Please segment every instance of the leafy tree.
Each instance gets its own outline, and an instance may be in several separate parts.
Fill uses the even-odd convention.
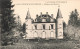
[[[22,30],[21,20],[19,16],[17,17],[16,18],[16,22],[15,20],[16,24],[16,27],[17,31],[21,32]]]
[[[66,26],[66,23],[64,21],[63,24],[63,30]]]
[[[78,14],[79,15],[77,11],[77,9],[75,9],[75,10],[71,12],[69,20],[68,24],[69,22],[69,25],[71,25],[75,26],[77,22],[78,18]]]
[[[23,33],[26,33],[26,25],[27,24],[23,23]]]
[[[68,26],[64,21],[63,24],[63,32],[64,38],[65,40],[69,40],[70,38],[68,32],[65,30],[68,30]]]
[[[68,25],[65,29],[65,31],[71,39],[75,39],[80,37],[79,33],[80,35],[79,31],[80,33],[79,29],[80,24],[79,26],[80,23],[80,19],[79,21],[78,18],[79,15],[76,8],[75,10],[71,12],[69,20]]]

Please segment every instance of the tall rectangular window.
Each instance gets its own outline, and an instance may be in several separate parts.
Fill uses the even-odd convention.
[[[49,29],[50,31],[50,27],[49,25]]]
[[[43,25],[43,29],[45,29],[45,25]]]
[[[37,29],[37,25],[35,25],[35,29]]]
[[[53,24],[51,24],[51,29],[53,29]]]

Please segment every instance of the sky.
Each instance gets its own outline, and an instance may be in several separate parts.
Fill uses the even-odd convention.
[[[53,14],[53,17],[56,18],[58,9],[59,8],[62,14],[63,20],[64,21],[67,23],[68,23],[69,17],[69,16],[72,10],[73,11],[75,9],[77,9],[79,14],[80,14],[80,0],[12,0],[12,1],[15,6],[11,9],[14,9],[14,14],[16,14],[15,17],[20,16],[22,24],[23,22],[24,24],[27,13],[29,7],[29,13],[30,11],[31,18],[35,19],[37,14],[40,15],[40,11],[41,12],[44,14],[46,14],[47,11],[49,14],[49,15]]]

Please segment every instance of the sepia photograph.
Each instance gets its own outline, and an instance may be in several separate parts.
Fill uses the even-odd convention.
[[[80,1],[78,0],[0,0],[0,49],[80,49]]]

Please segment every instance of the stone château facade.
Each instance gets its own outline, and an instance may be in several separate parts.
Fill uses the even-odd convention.
[[[53,14],[49,15],[47,11],[46,14],[42,14],[42,11],[40,15],[36,15],[36,19],[34,20],[32,19],[30,14],[28,9],[27,15],[25,19],[26,29],[26,33],[28,33],[24,35],[24,39],[34,39],[38,38],[45,39],[63,39],[63,19],[60,9],[58,9],[56,20],[53,16]]]

